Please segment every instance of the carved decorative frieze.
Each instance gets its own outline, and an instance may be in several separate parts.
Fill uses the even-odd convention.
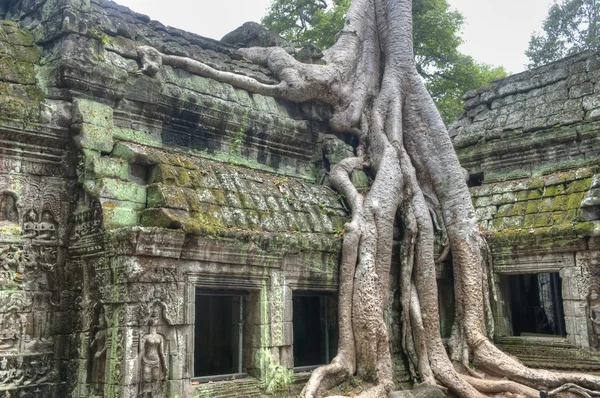
[[[50,381],[53,377],[53,371],[51,363],[51,359],[49,355],[17,356],[3,356],[0,353],[0,392],[8,390],[15,390],[21,387],[32,387],[39,386]]]

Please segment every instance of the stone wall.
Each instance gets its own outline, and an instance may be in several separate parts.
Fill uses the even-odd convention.
[[[449,129],[462,164],[473,174],[483,174],[486,182],[510,180],[548,173],[554,170],[564,170],[597,165],[600,161],[600,139],[598,135],[599,127],[600,104],[598,94],[600,90],[600,56],[593,52],[585,52],[548,65],[506,78],[465,95],[465,112]]]
[[[36,83],[36,68],[42,61],[43,51],[36,45],[33,33],[13,22],[3,21],[0,25],[0,373],[0,396],[11,396],[10,391],[21,390],[23,396],[59,396],[67,394],[65,381],[69,354],[62,343],[71,326],[77,323],[76,309],[81,296],[81,288],[75,288],[73,276],[68,270],[66,264],[72,194],[75,190],[75,167],[68,159],[72,158],[74,149],[69,133],[70,113],[68,104],[60,100],[46,100],[41,86]]]
[[[150,45],[164,53],[192,57],[217,68],[273,83],[271,71],[243,61],[232,47],[160,24],[108,0],[17,0],[0,3],[0,223],[0,396],[71,397],[116,397],[253,396],[297,389],[308,378],[307,372],[294,373],[292,296],[305,291],[336,296],[342,231],[349,212],[338,196],[327,185],[327,171],[353,151],[348,137],[334,135],[327,129],[328,108],[321,104],[293,104],[250,93],[164,65],[155,77],[140,75],[136,46]],[[598,139],[595,82],[598,55],[590,52],[500,82],[468,95],[465,114],[450,131],[461,159],[474,181],[482,180],[472,191],[482,230],[488,237],[495,261],[497,341],[502,347],[539,366],[600,370],[593,348],[598,346],[598,334],[588,318],[600,312],[600,304],[589,297],[592,289],[600,290],[598,270]],[[243,371],[250,377],[203,385],[194,383],[195,290],[244,292]],[[560,272],[568,336],[529,344],[512,335],[502,279],[506,274]],[[406,382],[408,373],[401,352],[398,311],[390,319],[396,383]],[[445,302],[452,303],[451,266],[445,263],[438,276]],[[370,184],[366,174],[355,172],[352,180],[363,188]],[[450,329],[452,314],[444,313],[444,334]],[[398,298],[397,286],[393,282],[391,296]],[[157,352],[165,361],[152,362]],[[395,299],[388,310],[399,308]]]
[[[566,368],[599,369],[598,357],[593,350],[598,349],[598,330],[589,317],[596,317],[597,300],[591,292],[598,291],[600,282],[596,259],[600,257],[600,218],[596,212],[599,201],[597,192],[600,157],[600,125],[598,121],[600,101],[600,53],[585,52],[549,65],[509,77],[467,94],[465,98],[465,112],[449,129],[461,163],[468,171],[474,203],[482,232],[487,236],[494,258],[496,338],[499,345],[534,366]],[[511,337],[513,333],[509,297],[508,275],[523,274],[539,274],[557,271],[562,279],[562,292],[567,340],[529,339]]]
[[[0,59],[0,148],[2,152],[0,238],[3,271],[0,289],[0,321],[2,325],[0,352],[0,395],[51,397],[135,397],[149,394],[153,397],[220,396],[285,391],[306,380],[306,374],[294,374],[292,297],[295,291],[333,294],[337,289],[337,268],[347,208],[333,190],[317,183],[327,180],[327,169],[352,149],[326,129],[327,108],[316,104],[297,105],[246,92],[166,66],[154,79],[136,73],[140,67],[135,47],[149,44],[167,53],[194,57],[218,68],[252,76],[264,82],[274,81],[270,71],[242,61],[229,46],[163,25],[109,1],[38,0],[1,3],[0,16],[4,33],[0,35],[4,55]],[[243,372],[251,377],[239,381],[193,386],[195,290],[244,292]],[[156,365],[148,358],[153,352],[166,359]],[[337,324],[334,310],[328,324]]]

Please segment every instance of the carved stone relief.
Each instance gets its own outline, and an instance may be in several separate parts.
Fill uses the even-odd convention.
[[[41,356],[16,356],[11,357],[5,356],[0,358],[0,391],[16,389],[20,387],[33,387],[38,386],[47,382],[53,377],[53,373],[49,356],[45,355]]]
[[[92,367],[92,376],[91,381],[93,385],[93,394],[96,396],[103,396],[105,377],[107,355],[107,351],[109,346],[110,335],[110,331],[103,306],[100,305],[100,309],[98,313],[97,324],[94,329],[93,337],[90,343],[90,347]]]
[[[11,223],[18,223],[19,221],[18,199],[16,194],[10,191],[5,191],[0,193],[0,223],[4,222]]]
[[[596,288],[592,288],[589,295],[588,300],[588,313],[591,324],[592,333],[591,340],[591,346],[596,349],[600,349],[600,296]]]
[[[600,220],[600,174],[596,174],[593,178],[592,182],[591,187],[581,204],[581,208],[583,217],[588,220]]]
[[[140,337],[139,346],[139,351],[140,389],[139,396],[145,398],[155,398],[165,396],[163,381],[167,379],[168,375],[168,367],[167,360],[169,343],[166,335],[158,332],[159,325],[166,323],[171,324],[166,311],[166,304],[159,302],[155,302],[149,305],[141,304],[139,312],[140,323],[148,326],[148,331]]]
[[[11,245],[8,246],[0,247],[0,289],[18,288],[23,284],[26,277],[28,275],[36,268],[37,264],[34,254],[30,247]]]

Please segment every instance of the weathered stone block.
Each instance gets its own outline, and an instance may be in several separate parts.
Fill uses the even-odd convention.
[[[113,109],[110,107],[96,102],[78,98],[73,101],[73,121],[75,124],[80,123],[86,123],[94,126],[105,127],[108,131],[112,128],[113,122]]]
[[[147,189],[147,207],[164,207],[188,211],[190,210],[184,189],[185,188],[169,186],[162,184],[150,184]]]
[[[98,126],[86,123],[82,123],[79,127],[80,134],[74,139],[80,148],[90,149],[105,153],[112,152],[113,144],[112,136],[110,132],[110,129],[105,126]]]
[[[153,167],[149,175],[148,182],[149,184],[158,183],[162,183],[166,185],[172,185],[184,187],[191,187],[191,181],[188,173],[186,169],[166,164],[159,164]]]
[[[111,158],[102,156],[97,157],[86,157],[86,170],[88,179],[105,178],[111,178],[123,180],[129,180],[129,166],[127,163],[120,159]]]
[[[582,84],[571,87],[569,91],[569,97],[572,98],[579,98],[584,96],[585,95],[592,94],[594,88],[593,83],[589,82],[587,82]]]
[[[600,107],[600,95],[594,94],[596,95],[590,95],[583,97],[583,103],[582,101],[583,109],[587,111],[588,110],[595,109],[599,107]]]
[[[181,252],[185,238],[185,233],[179,231],[175,231],[160,229],[153,229],[149,230],[141,231],[137,237],[136,254],[161,257],[174,258],[178,258],[181,256]]]
[[[254,325],[248,324],[244,330],[244,335],[245,347],[254,348],[265,347],[270,344],[269,338],[270,334],[270,324],[258,325]]]
[[[145,204],[147,198],[146,187],[137,184],[110,178],[103,178],[92,181],[91,180],[85,181],[84,186],[89,190],[95,193],[97,197],[109,199]]]
[[[587,302],[580,300],[563,300],[563,304],[565,316],[582,317],[587,317]]]
[[[284,346],[280,347],[280,361],[281,365],[289,369],[293,369],[294,365],[293,346]]]
[[[141,209],[135,207],[139,206],[143,206],[143,204],[128,202],[102,201],[104,227],[107,229],[115,229],[130,226],[134,226],[139,224],[140,215]]]

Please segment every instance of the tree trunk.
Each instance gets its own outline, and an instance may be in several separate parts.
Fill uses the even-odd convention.
[[[570,383],[590,389],[600,388],[600,377],[577,374],[564,374],[529,369],[496,348],[487,337],[494,330],[489,305],[487,247],[480,233],[464,175],[443,122],[415,67],[412,43],[412,2],[408,0],[354,0],[336,44],[325,53],[326,66],[300,64],[280,48],[251,48],[239,50],[247,59],[269,67],[281,81],[276,85],[266,85],[243,76],[218,71],[191,59],[161,54],[147,46],[138,49],[144,65],[143,72],[155,70],[162,62],[254,92],[295,101],[319,100],[331,104],[335,110],[329,124],[335,131],[357,135],[359,142],[355,156],[338,163],[331,172],[332,186],[346,197],[352,212],[352,220],[346,225],[340,270],[339,307],[340,351],[332,362],[314,371],[302,393],[303,397],[316,397],[355,374],[375,386],[360,395],[372,397],[386,396],[393,388],[389,333],[384,319],[391,265],[394,223],[398,213],[404,227],[400,270],[402,342],[416,380],[445,388],[462,397],[474,397],[502,392],[534,397],[537,389],[547,390]],[[455,320],[448,354],[441,339],[435,266],[450,250],[453,258],[456,297]],[[352,184],[350,178],[352,171],[365,167],[375,178],[368,194],[363,197]],[[496,378],[483,378],[468,367],[472,363]],[[436,247],[435,234],[440,235],[448,247]]]

